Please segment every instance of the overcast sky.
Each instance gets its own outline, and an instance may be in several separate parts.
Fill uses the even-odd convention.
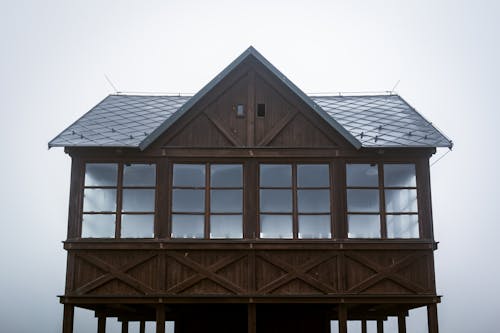
[[[437,283],[438,293],[444,296],[438,308],[441,332],[498,332],[500,225],[498,214],[500,199],[498,128],[500,124],[498,81],[500,77],[500,2],[496,1],[268,1],[22,1],[0,0],[0,139],[2,151],[0,198],[2,217],[0,221],[0,323],[2,332],[60,332],[62,308],[55,296],[64,293],[65,255],[61,242],[66,235],[70,169],[70,158],[60,149],[47,150],[47,142],[113,90],[103,77],[106,73],[120,91],[196,92],[251,44],[305,92],[368,91],[390,90],[399,81],[395,90],[454,141],[455,149],[431,168],[435,235],[440,244],[436,256]],[[91,312],[77,311],[75,332],[95,332],[96,322]],[[425,312],[419,311],[409,318],[409,332],[425,332]],[[109,332],[119,332],[117,324],[109,323]]]

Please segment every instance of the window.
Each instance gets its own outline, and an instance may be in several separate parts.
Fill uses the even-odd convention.
[[[230,238],[243,238],[243,169],[241,164],[173,164],[172,197],[172,223],[171,238],[209,238],[213,239]]]
[[[332,238],[331,230],[330,169],[328,164],[261,164],[259,172],[259,196],[260,238],[280,238],[287,239],[298,238],[302,239],[321,238]]]
[[[381,170],[378,164],[346,164],[346,183],[348,234],[348,238],[418,238],[419,236],[415,164],[384,164]],[[382,186],[379,185],[382,180]]]
[[[150,238],[154,237],[156,169],[155,164],[147,164],[87,163],[85,167],[85,175],[82,226],[81,238]]]

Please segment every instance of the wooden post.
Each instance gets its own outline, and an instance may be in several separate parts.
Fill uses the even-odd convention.
[[[98,325],[97,332],[100,333],[105,333],[106,329],[106,317],[104,316],[99,316],[98,319]]]
[[[252,303],[250,304],[248,304],[248,327],[247,332],[250,333],[255,333],[257,332],[256,325],[256,304]]]
[[[158,304],[156,308],[156,333],[165,333],[165,305],[163,304]]]
[[[398,316],[398,333],[406,333],[406,317],[404,313],[399,313]]]
[[[377,322],[377,333],[383,333],[384,331],[384,321],[382,319],[378,319]]]
[[[140,333],[145,333],[145,321],[140,321],[140,325],[139,329]]]
[[[74,305],[68,304],[64,304],[63,317],[62,333],[73,333],[74,313]]]
[[[431,333],[438,333],[439,331],[438,325],[437,306],[436,304],[431,304],[427,306],[428,324],[428,332]]]
[[[339,329],[339,333],[347,333],[347,306],[344,304],[339,304],[338,311],[338,317]]]
[[[361,323],[361,329],[362,333],[367,333],[367,322],[366,320],[362,320]]]
[[[128,333],[129,324],[128,321],[122,321],[122,333]]]

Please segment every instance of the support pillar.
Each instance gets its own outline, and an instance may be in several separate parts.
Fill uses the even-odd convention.
[[[122,321],[122,333],[128,333],[129,324],[128,321]]]
[[[158,304],[156,307],[156,333],[165,333],[165,305],[163,304]]]
[[[383,333],[384,331],[384,321],[382,319],[378,319],[377,322],[377,333]]]
[[[74,315],[74,305],[68,304],[64,304],[63,317],[62,333],[73,333]]]
[[[428,324],[428,332],[431,333],[438,333],[439,331],[438,325],[437,306],[436,304],[431,304],[427,306]]]
[[[347,308],[346,304],[339,304],[338,311],[338,317],[339,329],[339,333],[347,333]]]
[[[256,304],[254,303],[250,303],[252,304],[248,304],[248,325],[247,332],[250,333],[255,333],[257,332],[256,323]]]
[[[367,333],[367,322],[366,320],[362,320],[361,323],[361,329],[362,333]]]
[[[100,333],[105,333],[106,329],[106,317],[104,316],[99,316],[98,319],[98,325],[97,332]]]
[[[139,328],[140,333],[145,333],[145,321],[140,321]]]
[[[399,313],[398,316],[398,333],[406,333],[406,317],[404,313]]]

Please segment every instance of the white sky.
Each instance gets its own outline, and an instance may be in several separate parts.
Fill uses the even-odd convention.
[[[498,79],[500,75],[500,2],[494,1],[240,1],[0,1],[0,139],[2,151],[0,198],[2,217],[0,221],[0,324],[3,332],[60,332],[62,308],[56,297],[64,292],[65,256],[61,241],[65,239],[71,159],[60,149],[47,150],[47,142],[113,90],[103,77],[108,75],[120,91],[196,92],[251,44],[305,92],[360,91],[389,90],[400,80],[396,91],[455,141],[455,149],[432,168],[435,235],[440,244],[436,259],[438,293],[445,296],[438,308],[441,332],[497,332],[500,231],[497,206],[500,202],[499,161],[497,138],[500,119],[498,108]],[[96,322],[89,313],[78,312],[75,332],[95,332]],[[410,332],[425,332],[425,313],[421,311],[410,319]],[[118,332],[117,325],[110,324],[110,332]]]

